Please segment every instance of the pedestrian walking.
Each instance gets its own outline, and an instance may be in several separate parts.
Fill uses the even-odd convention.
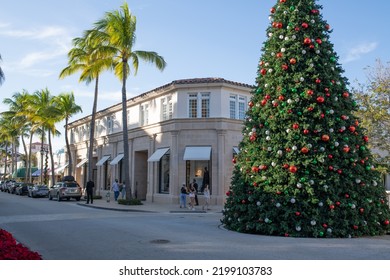
[[[198,189],[198,185],[196,181],[196,179],[193,179],[192,187],[193,186],[195,190],[195,205],[197,206],[199,205],[198,200],[198,195],[197,197]]]
[[[180,208],[186,208],[186,204],[187,190],[186,185],[187,184],[183,183],[180,191]]]
[[[119,196],[120,191],[119,186],[118,179],[115,179],[114,184],[113,182],[112,190],[114,193],[114,198],[116,202]]]
[[[209,187],[210,186],[206,185],[203,192],[204,196],[204,204],[202,208],[204,210],[211,210],[209,209],[210,199],[210,192]]]
[[[122,199],[125,199],[126,197],[126,189],[125,182],[123,182],[122,186],[120,187],[122,187],[121,191],[121,195]]]
[[[86,185],[87,199],[87,200],[86,204],[90,204],[89,203],[93,204],[93,194],[94,182],[91,180],[89,180]]]
[[[210,177],[209,172],[207,167],[204,167],[203,177],[202,184],[202,191],[205,187],[205,186],[210,184]]]
[[[195,193],[196,193],[195,189],[193,185],[191,185],[190,188],[189,196],[190,200],[190,205],[189,209],[194,211],[195,209]]]

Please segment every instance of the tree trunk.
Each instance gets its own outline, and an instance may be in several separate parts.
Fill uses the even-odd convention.
[[[67,171],[68,169],[68,174],[66,175],[73,175],[73,162],[70,147],[68,135],[68,118],[66,118],[65,121],[65,139],[67,151],[68,161],[68,166]]]
[[[90,128],[89,146],[88,159],[88,164],[87,181],[92,180],[93,167],[92,164],[94,145],[95,123],[97,107],[98,91],[99,76],[97,76],[95,82],[95,88],[93,104],[91,119]]]
[[[52,148],[51,137],[51,133],[49,129],[48,136],[49,148],[49,152],[51,163],[51,173],[52,185],[54,185],[55,181],[55,174],[54,161]]]
[[[131,185],[129,173],[130,173],[129,160],[129,151],[128,136],[127,113],[127,106],[126,83],[126,77],[127,79],[126,66],[127,62],[123,60],[123,64],[122,97],[122,110],[123,134],[124,156],[123,158],[125,170],[124,175],[124,179],[126,186],[126,199],[131,199],[132,197]]]

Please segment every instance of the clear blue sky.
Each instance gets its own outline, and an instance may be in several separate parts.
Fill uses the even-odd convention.
[[[262,45],[266,38],[266,29],[269,24],[269,10],[277,2],[275,0],[127,0],[129,7],[137,19],[137,41],[135,49],[155,51],[164,57],[168,65],[163,73],[147,64],[140,64],[138,75],[128,79],[128,98],[137,95],[175,80],[184,78],[219,77],[242,83],[254,84]],[[83,107],[83,113],[75,116],[74,120],[90,114],[94,86],[78,83],[78,75],[59,80],[57,75],[67,64],[67,53],[71,47],[71,40],[75,37],[81,36],[83,31],[92,27],[93,23],[103,17],[105,12],[117,9],[123,4],[123,0],[69,0],[65,1],[43,0],[0,0],[0,53],[2,57],[1,66],[6,76],[5,82],[0,88],[0,100],[26,88],[30,93],[47,87],[53,95],[73,91],[76,97],[76,102]],[[369,65],[374,65],[377,58],[385,62],[390,61],[390,33],[388,29],[389,23],[390,0],[357,1],[353,0],[320,0],[316,2],[323,5],[322,13],[324,19],[334,28],[330,38],[338,55],[346,76],[352,85],[357,78],[361,83],[366,81],[364,68]],[[110,72],[101,77],[98,110],[120,102],[121,83]],[[63,137],[55,139],[58,148],[64,145]],[[0,102],[0,112],[7,108]]]

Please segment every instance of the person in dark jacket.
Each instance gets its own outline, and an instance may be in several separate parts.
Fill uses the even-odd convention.
[[[87,199],[86,205],[87,203],[88,205],[90,201],[92,205],[93,203],[93,194],[94,182],[91,180],[89,180],[86,185]]]

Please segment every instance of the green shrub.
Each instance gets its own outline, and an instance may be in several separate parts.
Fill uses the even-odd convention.
[[[135,198],[129,200],[125,199],[118,199],[118,204],[127,205],[143,205],[143,204],[139,199]]]

